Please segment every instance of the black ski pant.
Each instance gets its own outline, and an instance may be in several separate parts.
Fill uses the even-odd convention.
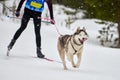
[[[40,20],[39,16],[40,18],[42,13],[41,12],[37,12],[29,10],[30,9],[25,8],[24,11],[24,12],[21,22],[21,26],[20,27],[16,32],[13,38],[15,40],[17,40],[23,31],[25,30],[30,19],[31,18],[33,18],[34,26],[35,33],[36,39],[36,47],[42,48],[41,47],[41,36],[40,32],[41,24],[41,18]]]

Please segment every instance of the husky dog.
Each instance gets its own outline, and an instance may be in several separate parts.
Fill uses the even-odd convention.
[[[65,60],[65,56],[67,56],[67,58],[71,63],[74,68],[79,68],[81,60],[82,51],[83,49],[83,45],[84,41],[86,41],[88,37],[87,33],[85,28],[81,29],[80,28],[79,26],[76,31],[73,35],[65,35],[59,36],[58,40],[58,44],[57,45],[59,54],[63,64],[65,70],[67,70],[67,68]],[[77,62],[75,65],[74,55],[77,55]]]

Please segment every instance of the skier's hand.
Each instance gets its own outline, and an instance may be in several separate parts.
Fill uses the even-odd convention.
[[[51,24],[55,24],[55,21],[51,19]]]
[[[17,10],[15,14],[17,18],[18,17],[20,16],[20,12],[18,11]]]

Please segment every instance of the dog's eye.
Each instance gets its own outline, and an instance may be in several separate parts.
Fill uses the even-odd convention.
[[[83,34],[78,34],[81,36]]]

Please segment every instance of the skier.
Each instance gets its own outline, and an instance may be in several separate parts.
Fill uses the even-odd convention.
[[[37,57],[40,58],[44,58],[45,56],[41,51],[41,37],[40,33],[41,23],[41,19],[40,19],[42,12],[44,9],[44,2],[45,2],[47,3],[50,14],[50,17],[53,21],[50,22],[53,24],[55,23],[53,22],[54,20],[53,13],[52,0],[26,0],[25,8],[24,9],[24,13],[21,21],[21,25],[20,27],[16,32],[13,38],[8,46],[8,51],[10,51],[15,43],[17,39],[18,39],[21,34],[25,29],[26,28],[28,23],[31,17],[32,18],[33,18],[35,32],[36,40],[36,49]],[[19,3],[18,7],[16,11],[16,17],[19,17],[20,15],[20,11],[23,4],[25,0],[21,0]],[[7,55],[9,55],[8,52]]]

